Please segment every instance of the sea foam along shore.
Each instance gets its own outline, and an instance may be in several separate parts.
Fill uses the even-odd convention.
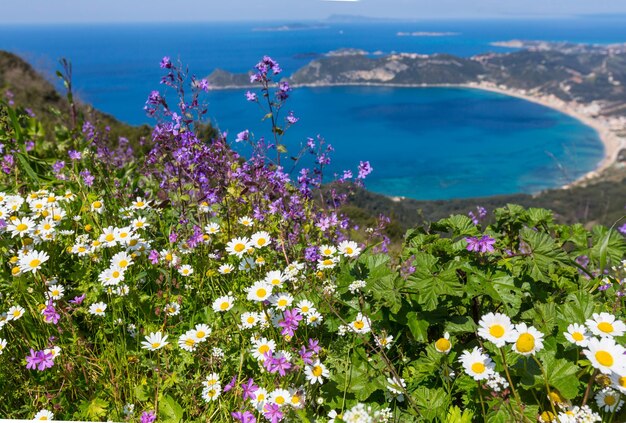
[[[626,120],[611,122],[605,117],[594,116],[594,105],[574,103],[568,103],[552,95],[547,95],[537,90],[522,90],[487,82],[473,82],[462,84],[398,84],[381,82],[329,83],[320,83],[293,84],[292,87],[364,86],[375,86],[407,88],[464,88],[484,90],[518,98],[548,107],[575,118],[587,126],[595,130],[604,147],[604,157],[595,168],[573,181],[562,186],[565,189],[582,183],[596,177],[616,162],[619,152],[626,147],[626,139],[617,133],[621,130],[626,132]]]

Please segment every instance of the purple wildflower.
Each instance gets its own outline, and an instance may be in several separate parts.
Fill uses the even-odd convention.
[[[77,296],[73,299],[68,302],[75,305],[80,305],[85,300],[86,296],[86,294],[81,294],[83,295]]]
[[[232,412],[231,415],[234,419],[239,421],[243,423],[256,423],[256,419],[254,415],[254,414],[249,411],[245,411],[243,412]]]
[[[266,403],[263,409],[263,413],[264,417],[268,419],[272,423],[276,423],[282,420],[284,416],[282,412],[280,411],[280,407],[276,404],[270,403]]]
[[[291,310],[286,310],[283,314],[283,320],[279,321],[278,325],[283,328],[281,334],[285,336],[293,336],[295,331],[298,327],[299,323],[303,318],[297,309],[293,309]]]
[[[312,364],[313,362],[312,358],[313,352],[308,350],[305,346],[302,346],[299,352],[299,354],[301,358],[305,364]]]
[[[81,152],[80,152],[76,150],[69,150],[68,153],[69,158],[72,160],[81,160],[82,156]]]
[[[483,235],[481,238],[471,237],[465,238],[468,244],[467,249],[469,251],[481,252],[482,253],[495,251],[493,245],[495,244],[496,240],[487,235]]]
[[[321,349],[319,345],[319,341],[315,339],[309,338],[308,343],[308,348],[312,351],[317,354],[319,353]]]
[[[236,137],[235,142],[247,141],[249,138],[249,130],[245,130],[243,131],[238,133]]]
[[[168,69],[172,68],[172,64],[169,56],[164,56],[161,61],[160,63],[160,67],[164,69]]]
[[[55,309],[54,305],[51,299],[49,301],[46,307],[43,312],[44,317],[44,321],[47,323],[57,324],[60,318],[60,316]]]
[[[48,353],[46,354],[44,350],[38,351],[34,351],[31,347],[30,351],[30,355],[25,358],[27,363],[26,368],[32,370],[36,369],[39,371],[43,371],[54,366],[54,357],[52,353]]]
[[[149,259],[152,264],[157,264],[159,261],[159,256],[160,258],[158,251],[154,250],[151,250],[149,254]]]
[[[86,186],[90,187],[92,186],[95,179],[95,178],[90,172],[88,169],[83,169],[80,173],[81,178],[82,176],[83,181]]]
[[[299,121],[299,118],[296,118],[291,110],[286,118],[286,120],[287,122],[292,125]]]
[[[365,179],[373,170],[373,169],[368,161],[362,162],[364,161],[360,161],[360,163],[358,167],[358,174],[357,178],[360,179]]]
[[[265,360],[263,364],[266,369],[271,373],[279,373],[280,376],[285,376],[287,370],[289,370],[292,366],[285,356],[282,355],[282,354],[275,358],[270,351],[269,351],[264,354]]]
[[[35,147],[35,142],[33,141],[26,141],[25,144],[25,150],[28,151],[32,151]]]
[[[224,386],[223,392],[227,392],[233,389],[236,384],[237,378],[237,376],[235,375],[228,384]]]
[[[618,228],[618,230],[622,235],[626,236],[626,223],[624,224]]]
[[[257,94],[249,91],[247,91],[245,95],[247,100],[247,101],[254,102],[258,101],[258,99]]]
[[[242,384],[243,398],[243,400],[249,399],[253,399],[257,398],[255,393],[259,388],[258,386],[254,384],[254,379],[250,378],[247,383]]]
[[[205,79],[201,79],[198,85],[199,88],[204,91],[207,92],[209,91],[209,84],[207,80]]]
[[[153,423],[155,420],[156,422],[156,413],[153,411],[148,411],[150,412],[144,411],[141,416],[140,421],[142,423]]]
[[[311,262],[316,263],[321,256],[320,256],[319,252],[319,248],[316,246],[310,246],[305,249],[304,256],[305,260]]]

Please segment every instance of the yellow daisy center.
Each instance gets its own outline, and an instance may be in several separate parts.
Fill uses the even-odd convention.
[[[451,348],[451,344],[449,340],[445,338],[441,338],[436,341],[435,346],[437,350],[441,352],[446,351],[447,351]]]
[[[97,209],[101,207],[102,207],[102,203],[99,201],[97,201],[93,203],[93,208]]]
[[[155,349],[159,347],[160,345],[160,343],[158,342],[154,342],[151,344],[152,348],[156,348]]]
[[[534,336],[529,333],[522,333],[519,337],[516,343],[516,347],[519,352],[523,353],[527,353],[532,351],[535,347],[535,340]]]
[[[22,232],[28,229],[28,225],[24,224],[25,223],[21,223],[17,225],[16,228],[18,231]]]
[[[480,362],[476,362],[472,364],[471,368],[473,372],[477,374],[481,374],[485,371],[486,367],[485,367],[484,363]]]
[[[573,334],[572,332],[572,337],[575,341],[579,342],[584,340],[584,335],[582,333],[578,332],[574,332]]]
[[[189,338],[185,340],[185,344],[188,346],[192,346],[195,345],[195,340],[191,338]]]
[[[263,298],[261,297],[265,297],[267,293],[266,289],[262,288],[261,288],[257,290],[257,296]]]
[[[282,396],[277,396],[275,400],[275,403],[279,405],[281,405],[285,403],[285,398]]]
[[[220,309],[222,310],[226,310],[228,307],[229,309],[230,303],[228,302],[222,302],[220,305]]]
[[[266,244],[266,240],[263,238],[259,238],[257,241],[257,245],[262,246]]]
[[[255,322],[255,318],[253,316],[249,316],[247,319],[247,323],[252,324]]]
[[[205,332],[201,330],[196,332],[196,336],[199,338],[203,338],[207,335],[206,334]]]
[[[120,276],[120,272],[118,271],[113,271],[112,273],[112,277],[117,278]]]
[[[490,335],[496,338],[500,338],[504,335],[505,331],[505,330],[503,326],[498,324],[493,324],[489,329],[489,331]]]
[[[105,239],[107,242],[111,242],[115,240],[115,238],[113,234],[107,234],[105,238]]]
[[[264,354],[270,350],[269,346],[264,344],[259,347],[258,350],[261,354]]]
[[[611,406],[615,404],[616,402],[615,396],[609,395],[604,398],[604,400],[605,404]]]
[[[316,377],[318,377],[322,376],[323,370],[321,366],[314,366],[312,370],[312,374]]]
[[[309,311],[309,307],[305,305],[306,306],[302,306],[301,308],[301,312],[306,313]]]
[[[282,298],[277,303],[278,306],[281,307],[286,307],[288,305],[288,301],[286,299]]]
[[[354,326],[355,328],[360,330],[361,329],[365,326],[364,322],[360,320],[354,322]]]
[[[21,312],[19,310],[15,310],[12,314],[13,314],[14,318],[16,318],[20,316],[21,314]]]
[[[614,361],[613,357],[609,352],[601,350],[595,353],[595,357],[599,364],[603,366],[610,367],[613,365]]]
[[[135,203],[136,208],[137,207],[141,207],[144,206],[145,203],[141,201],[139,201]]]
[[[245,245],[241,243],[239,243],[234,246],[234,250],[237,252],[241,252],[245,249]]]
[[[41,261],[38,259],[34,259],[30,261],[29,265],[31,268],[35,268],[41,264]]]
[[[621,387],[626,388],[626,376],[625,376],[618,378],[618,382]]]
[[[331,259],[327,259],[323,261],[323,264],[327,266],[329,266],[333,264],[333,261]]]
[[[614,331],[613,325],[607,322],[602,322],[597,325],[597,328],[601,331],[605,333],[610,333]]]
[[[345,253],[349,255],[352,254],[353,254],[354,250],[350,247],[346,247],[345,249]]]

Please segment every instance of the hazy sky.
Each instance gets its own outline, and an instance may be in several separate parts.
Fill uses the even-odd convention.
[[[0,23],[53,22],[134,22],[181,21],[288,20],[322,19],[332,14],[351,14],[378,17],[422,19],[437,18],[465,18],[498,17],[507,18],[573,16],[584,14],[607,14],[626,13],[626,0],[360,0],[356,1],[318,0],[3,0]]]

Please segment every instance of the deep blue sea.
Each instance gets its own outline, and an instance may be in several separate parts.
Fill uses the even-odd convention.
[[[286,135],[284,140],[292,153],[309,137],[322,136],[335,147],[330,173],[356,168],[360,160],[369,160],[375,169],[366,186],[376,192],[422,199],[460,198],[520,192],[532,192],[564,184],[593,169],[602,158],[603,150],[595,132],[572,118],[538,105],[513,98],[475,90],[443,88],[420,89],[359,87],[296,89],[286,106],[301,119]],[[254,30],[286,23],[125,24],[20,26],[0,26],[0,48],[18,53],[46,75],[53,75],[59,58],[66,57],[73,62],[74,83],[80,98],[128,123],[151,123],[142,110],[149,91],[161,88],[159,62],[164,55],[180,60],[197,76],[205,76],[217,67],[236,72],[246,72],[265,54],[275,57],[288,75],[321,54],[341,48],[359,48],[371,52],[449,53],[462,56],[508,50],[491,46],[490,42],[514,39],[530,39],[598,43],[626,42],[626,17],[595,18],[561,20],[449,21],[362,23],[326,23],[323,28],[281,32]],[[249,128],[257,137],[269,135],[269,127],[260,122],[262,116],[257,109],[245,101],[242,90],[211,92],[207,97],[211,121],[232,135]],[[440,37],[398,37],[397,32],[453,32],[459,35]]]

